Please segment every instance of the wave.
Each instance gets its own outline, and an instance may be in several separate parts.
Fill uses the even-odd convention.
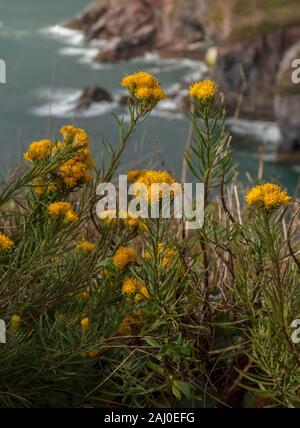
[[[275,146],[274,148],[280,144],[281,140],[281,135],[279,127],[276,123],[270,122],[266,122],[254,120],[228,118],[227,123],[233,133],[238,134],[244,136],[249,136],[257,139],[261,141],[266,144]]]
[[[131,59],[127,61],[121,61],[133,64],[144,64],[150,66],[146,69],[151,73],[167,73],[176,70],[184,68],[191,69],[188,73],[183,76],[183,80],[189,80],[197,78],[202,78],[205,73],[207,73],[208,69],[207,65],[204,62],[187,58],[165,58],[161,57],[158,53],[154,52],[147,52],[142,56],[136,57]]]
[[[60,40],[64,45],[59,51],[60,55],[65,56],[69,56],[79,57],[78,62],[82,64],[89,64],[93,70],[109,69],[113,67],[113,63],[98,63],[94,61],[99,51],[104,50],[109,48],[112,42],[111,40],[94,40],[87,42],[82,31],[67,28],[57,23],[57,25],[40,29],[39,32],[45,36]],[[138,64],[149,72],[155,74],[171,73],[171,72],[182,69],[188,69],[187,73],[183,76],[183,80],[189,82],[193,80],[200,80],[207,71],[207,66],[201,61],[185,58],[163,58],[156,52],[146,52],[143,56],[135,57],[128,60],[122,60],[118,62],[121,64]]]
[[[49,37],[62,40],[73,46],[77,46],[83,43],[84,41],[84,33],[81,31],[67,28],[59,24],[57,24],[57,25],[44,28],[43,28],[38,31],[39,33]]]
[[[78,62],[82,64],[92,64],[98,52],[98,49],[94,48],[81,47],[77,47],[71,46],[73,47],[65,47],[60,49],[59,51],[60,55],[65,56],[76,56],[80,57],[79,61]]]
[[[116,102],[108,102],[94,103],[90,106],[84,109],[76,110],[76,104],[81,92],[76,89],[63,88],[52,90],[49,88],[41,88],[35,92],[38,99],[47,100],[39,106],[32,108],[29,112],[30,114],[41,117],[70,118],[86,118],[100,116],[115,109],[119,104]]]

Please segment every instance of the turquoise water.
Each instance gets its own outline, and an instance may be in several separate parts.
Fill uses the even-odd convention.
[[[73,100],[84,87],[90,85],[99,85],[105,87],[116,97],[119,92],[119,82],[123,74],[141,69],[145,69],[156,74],[165,87],[169,87],[201,69],[201,64],[186,60],[162,60],[150,55],[134,61],[95,65],[91,59],[99,47],[94,44],[86,46],[79,33],[63,31],[57,24],[79,13],[90,2],[86,0],[53,0],[49,2],[37,0],[0,0],[0,59],[5,59],[7,66],[7,85],[0,85],[0,107],[1,155],[0,172],[3,174],[14,165],[21,160],[23,152],[31,141],[47,137],[56,138],[58,129],[65,123],[74,122],[88,131],[91,137],[93,151],[99,159],[102,150],[101,139],[102,133],[116,144],[117,135],[110,112],[126,115],[126,111],[118,107],[116,103],[100,105],[95,105],[82,116],[74,117],[71,110]],[[155,112],[149,120],[145,122],[135,135],[124,156],[122,167],[139,167],[149,164],[173,170],[180,179],[182,164],[182,156],[188,132],[188,122],[183,116],[159,110]],[[267,161],[265,165],[265,178],[280,180],[292,190],[296,187],[299,175],[296,167],[280,165],[272,161],[278,132],[272,125],[239,122],[233,126],[234,134],[233,141],[234,155],[241,178],[245,181],[248,173],[254,177],[257,173],[257,149],[259,143],[266,142]]]

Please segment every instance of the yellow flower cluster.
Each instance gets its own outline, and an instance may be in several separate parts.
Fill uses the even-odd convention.
[[[89,137],[85,130],[81,128],[77,128],[71,125],[66,125],[61,128],[60,132],[63,136],[65,142],[70,144],[74,144],[81,145],[85,147],[87,147],[89,143]]]
[[[135,249],[131,247],[120,247],[116,252],[114,256],[113,257],[113,265],[119,269],[123,269],[130,263],[135,263],[137,259],[137,253]]]
[[[174,262],[179,260],[179,254],[177,250],[171,247],[166,247],[163,243],[159,243],[161,244],[158,244],[158,256],[161,258],[162,262],[162,266],[165,268],[169,268]],[[151,254],[148,252],[146,252],[144,257],[148,260],[151,260]]]
[[[150,297],[149,294],[148,290],[142,281],[138,280],[139,279],[129,277],[125,279],[122,285],[122,293],[124,294],[128,294],[130,295],[135,294],[135,300],[138,302],[142,300],[143,298],[147,299]]]
[[[77,293],[75,297],[76,297],[77,300],[81,300],[85,301],[89,300],[91,296],[90,295],[88,292],[84,291]]]
[[[248,205],[252,205],[262,207],[268,210],[279,208],[281,206],[289,204],[291,201],[291,199],[286,192],[282,190],[280,186],[275,184],[269,183],[265,183],[267,184],[258,185],[253,188],[249,190],[246,196],[246,201]]]
[[[90,171],[93,165],[92,157],[88,146],[89,142],[89,138],[87,134],[84,130],[80,128],[76,128],[70,125],[68,125],[63,127],[60,131],[64,138],[66,144],[73,144],[73,146],[80,145],[82,148],[81,152],[63,164],[59,169],[60,174],[65,184],[70,188],[74,188],[79,184],[89,182],[91,178]]]
[[[36,180],[33,184],[34,189],[36,193],[36,194],[40,196],[45,194],[45,192],[54,192],[57,188],[58,187],[54,184],[44,185],[40,180]]]
[[[215,82],[211,80],[206,80],[198,82],[192,84],[189,89],[190,96],[196,98],[197,100],[204,101],[210,100],[215,94],[217,90],[217,86]]]
[[[55,202],[48,205],[47,210],[48,214],[52,217],[64,217],[65,221],[71,222],[75,222],[79,219],[78,218],[77,214],[73,211],[71,204],[68,202]]]
[[[117,224],[118,220],[122,221],[123,222],[125,226],[127,226],[131,229],[137,229],[140,225],[140,219],[134,217],[132,213],[121,210],[118,211],[114,210],[106,210],[102,212],[101,212],[99,216],[101,220],[103,220],[106,224],[115,225]],[[127,217],[128,218],[121,218],[121,216],[125,216],[126,213]]]
[[[128,181],[133,182],[135,181],[142,175],[143,171],[139,170],[131,170],[127,172],[127,177]]]
[[[15,314],[15,315],[12,316],[11,321],[11,325],[14,330],[16,330],[20,327],[21,321],[22,321],[20,316]]]
[[[32,142],[30,146],[28,151],[24,153],[24,159],[26,160],[35,161],[39,161],[44,160],[50,156],[50,152],[51,142],[50,140],[42,140],[40,141]]]
[[[130,93],[134,96],[140,100],[154,105],[161,100],[165,98],[165,94],[160,85],[159,81],[154,77],[150,74],[145,72],[139,72],[134,74],[125,76],[121,82],[121,86],[127,88]]]
[[[8,250],[11,249],[14,244],[12,240],[4,234],[0,232],[0,249],[4,250]]]
[[[141,184],[145,185],[147,189],[147,197],[150,202],[152,198],[162,197],[163,191],[162,189],[158,190],[159,195],[155,194],[155,190],[153,189],[152,185],[157,184],[161,185],[165,184],[169,186],[173,185],[174,194],[181,191],[181,187],[180,183],[177,183],[174,178],[169,172],[165,171],[143,170],[145,171],[129,171],[127,176],[129,181],[133,181],[135,189],[135,195],[138,197],[142,196],[141,193],[142,192],[139,186]]]
[[[83,320],[82,318],[80,323],[83,330],[87,330],[89,328],[90,322],[89,318],[88,317],[84,317]]]
[[[62,153],[72,147],[80,147],[80,151],[76,152],[73,157],[60,166],[52,178],[55,182],[51,185],[45,187],[42,183],[34,188],[39,195],[41,195],[47,190],[52,190],[58,185],[62,184],[72,189],[78,185],[88,182],[91,178],[90,171],[93,166],[92,156],[88,146],[89,144],[89,138],[87,133],[82,129],[69,125],[65,125],[60,131],[63,136],[64,140],[54,144],[52,144],[50,140],[43,140],[34,142],[30,145],[29,149],[24,155],[24,159],[34,162],[44,160],[56,155],[58,152]]]
[[[81,250],[87,252],[91,252],[95,250],[96,246],[95,244],[89,241],[85,240],[84,240],[80,242],[76,245],[76,250]]]

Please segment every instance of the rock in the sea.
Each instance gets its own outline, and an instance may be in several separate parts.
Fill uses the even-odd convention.
[[[300,150],[300,82],[292,78],[294,74],[299,76],[300,74],[293,66],[294,61],[300,58],[300,42],[298,42],[287,51],[281,63],[277,77],[276,93],[274,101],[274,105],[276,117],[279,124],[282,136],[282,143],[280,149],[281,152]],[[298,71],[300,68],[299,63],[298,65]]]
[[[80,96],[77,101],[76,104],[75,110],[79,110],[87,108],[93,103],[95,102],[99,103],[100,102],[112,102],[113,100],[111,96],[106,90],[102,88],[97,86],[92,86],[94,87],[87,87],[85,88]]]

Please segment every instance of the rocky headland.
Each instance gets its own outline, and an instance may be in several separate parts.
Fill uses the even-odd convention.
[[[65,23],[68,28],[83,30],[87,40],[99,39],[107,41],[105,48],[100,50],[94,61],[115,61],[139,56],[148,51],[154,51],[165,57],[189,57],[197,59],[204,59],[209,47],[216,46],[218,50],[218,59],[211,73],[219,84],[226,97],[228,110],[231,115],[237,114],[241,117],[264,120],[278,120],[283,136],[283,151],[298,149],[300,145],[300,127],[298,123],[300,116],[300,85],[292,83],[291,59],[300,55],[300,13],[299,0],[172,0],[96,0],[78,16]]]

